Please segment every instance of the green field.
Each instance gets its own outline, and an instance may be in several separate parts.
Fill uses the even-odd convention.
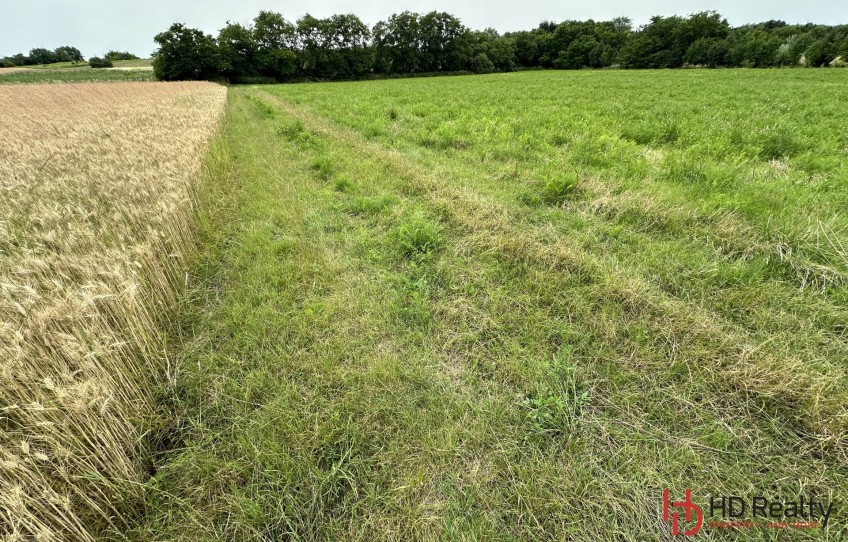
[[[41,64],[26,66],[26,69],[39,70],[69,69],[72,68],[85,68],[89,66],[87,61],[81,61],[77,62],[73,61],[67,61],[65,62],[59,62],[47,64]]]
[[[201,203],[201,250],[173,340],[174,386],[162,390],[164,451],[157,459],[143,518],[130,537],[137,540],[545,540],[634,541],[670,539],[670,527],[662,521],[662,488],[680,495],[686,487],[701,504],[711,495],[767,496],[791,501],[804,494],[835,502],[828,530],[701,532],[702,540],[839,540],[848,533],[848,241],[848,70],[532,72],[484,76],[231,88],[225,129],[210,153]]]
[[[113,61],[113,66],[116,68],[152,68],[152,58],[148,58],[146,59],[120,60]]]
[[[25,69],[32,70],[54,70],[81,69],[90,68],[87,61],[76,62],[72,61],[67,62],[60,62],[49,64],[43,64],[28,66],[24,66]],[[152,67],[152,58],[146,59],[120,60],[113,61],[113,66],[117,68],[126,68],[130,67],[137,68],[148,68]]]
[[[84,62],[79,63],[67,62],[26,67],[22,69],[5,73],[0,68],[0,84],[30,84],[76,82],[120,81],[154,81],[151,59],[136,59],[138,60],[117,61],[113,62],[115,69],[93,69]]]
[[[29,84],[62,83],[101,82],[116,81],[155,81],[153,71],[144,69],[121,70],[109,69],[94,69],[87,67],[80,68],[50,69],[30,69],[5,73],[0,73],[0,84]]]

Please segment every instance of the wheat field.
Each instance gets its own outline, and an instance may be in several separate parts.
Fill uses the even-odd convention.
[[[101,529],[117,528],[140,499],[148,444],[144,422],[153,407],[152,389],[172,377],[164,352],[162,319],[172,310],[184,278],[185,261],[192,251],[193,185],[201,170],[205,151],[223,116],[227,89],[210,83],[120,83],[0,87],[0,274],[0,540],[92,540]]]

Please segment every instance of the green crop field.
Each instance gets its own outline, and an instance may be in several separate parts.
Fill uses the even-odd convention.
[[[688,70],[648,71],[527,72],[484,76],[230,88],[225,123],[207,158],[205,179],[198,196],[200,248],[171,340],[172,378],[161,390],[163,450],[155,459],[143,514],[128,536],[134,540],[481,540],[645,541],[672,538],[662,515],[662,488],[704,503],[710,495],[766,496],[786,500],[812,495],[835,504],[826,529],[701,531],[702,540],[841,540],[848,532],[848,169],[848,70]]]

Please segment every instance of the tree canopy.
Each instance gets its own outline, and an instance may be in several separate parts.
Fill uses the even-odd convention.
[[[64,62],[83,62],[85,59],[80,50],[75,47],[69,46],[62,46],[52,50],[45,48],[32,48],[27,56],[21,53],[14,55],[0,58],[0,67],[13,67],[34,65],[49,64]]]
[[[733,28],[717,11],[706,11],[682,16],[655,16],[646,24],[635,29],[630,19],[621,17],[606,21],[542,21],[536,29],[500,34],[493,29],[471,30],[450,13],[434,11],[422,14],[406,11],[392,15],[370,27],[353,14],[342,14],[320,19],[308,14],[293,22],[273,11],[262,11],[248,26],[229,22],[214,37],[177,23],[155,38],[159,48],[153,65],[160,79],[225,79],[236,82],[252,80],[335,80],[379,76],[456,72],[484,73],[525,68],[575,69],[621,67],[626,69],[700,67],[739,67],[820,66],[843,65],[848,57],[848,26],[792,25],[776,20]]]
[[[153,62],[154,73],[157,79],[168,81],[174,80],[197,79],[211,79],[222,77],[230,67],[225,56],[220,47],[220,42],[196,29],[189,28],[179,23],[175,23],[166,31],[155,36],[154,40],[159,46]]]

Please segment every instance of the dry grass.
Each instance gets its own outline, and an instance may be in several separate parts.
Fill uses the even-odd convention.
[[[192,181],[197,178],[207,144],[215,133],[224,108],[226,88],[206,83],[154,84],[119,84],[0,87],[0,270],[0,540],[93,540],[97,530],[122,524],[123,514],[138,502],[145,473],[146,441],[140,421],[151,415],[153,383],[169,378],[159,328],[183,281],[184,258],[191,248]]]

